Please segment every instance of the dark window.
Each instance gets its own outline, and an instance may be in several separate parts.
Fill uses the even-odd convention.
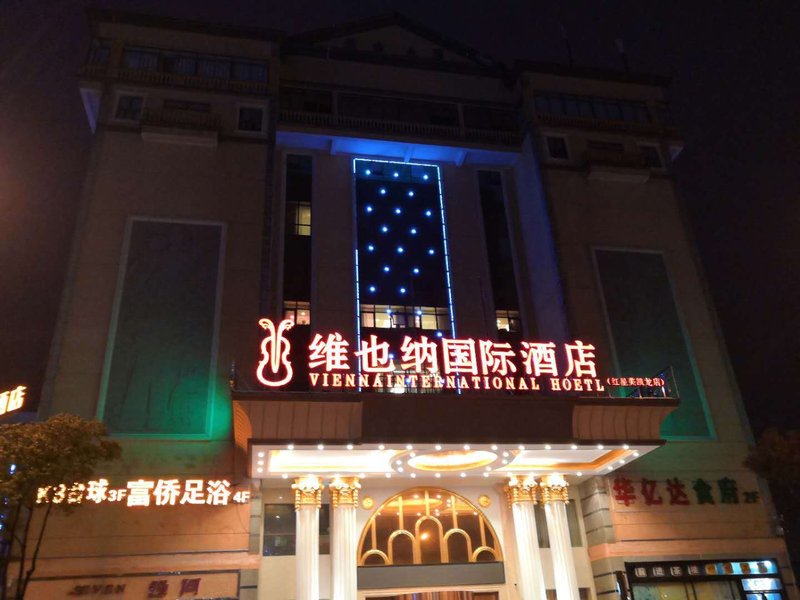
[[[625,100],[542,92],[536,94],[534,99],[536,111],[543,115],[566,116],[607,120],[647,123],[651,121],[649,111],[643,102]]]
[[[120,95],[118,101],[115,116],[117,119],[138,120],[141,116],[144,100],[143,96],[133,95]]]
[[[286,233],[301,236],[311,236],[312,166],[312,160],[310,156],[294,155],[287,155],[286,188]]]
[[[165,54],[163,57],[163,63],[164,71],[170,73],[182,75],[193,75],[196,73],[197,65],[197,61],[195,57],[191,56],[175,54]]]
[[[485,239],[488,257],[491,288],[494,304],[498,311],[496,322],[498,331],[519,331],[518,297],[508,221],[506,217],[505,200],[501,174],[495,171],[478,171],[478,180]],[[513,322],[509,318],[513,312]]]
[[[109,40],[94,39],[92,43],[87,60],[88,63],[92,65],[103,65],[108,63],[111,48]]]
[[[640,148],[641,152],[648,167],[655,169],[663,168],[663,164],[661,158],[659,150],[656,146],[648,145],[641,145]]]
[[[263,108],[257,107],[240,107],[238,117],[238,131],[257,132],[263,132]]]
[[[232,79],[239,81],[247,81],[266,82],[268,79],[268,70],[266,65],[258,63],[242,62],[235,62],[233,65],[233,75]]]
[[[203,77],[219,79],[230,79],[231,71],[231,64],[229,61],[216,59],[204,58],[197,59],[197,74]]]
[[[295,508],[293,504],[266,504],[264,510],[264,531],[263,556],[290,556],[296,554],[296,525]],[[330,522],[329,505],[321,505],[319,513],[319,554],[330,554]]]
[[[564,137],[558,136],[546,136],[546,140],[548,156],[552,159],[565,160],[569,160],[569,155],[566,140]]]
[[[133,69],[147,71],[157,71],[159,68],[159,57],[157,52],[149,50],[136,48],[126,48],[123,54],[122,63],[123,68]]]
[[[330,114],[333,112],[332,95],[329,91],[307,89],[286,87],[281,88],[280,104],[282,110],[310,112],[326,114]]]

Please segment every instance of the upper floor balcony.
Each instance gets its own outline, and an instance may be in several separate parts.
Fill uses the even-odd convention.
[[[116,60],[109,41],[96,40],[90,52],[86,64],[80,69],[80,76],[89,79],[115,79],[121,81],[148,85],[167,86],[242,94],[265,95],[269,90],[268,77],[269,71],[267,62],[221,56],[171,51],[159,49],[125,46]]]
[[[434,101],[331,90],[281,86],[279,120],[282,128],[324,130],[331,132],[350,132],[371,136],[386,136],[406,140],[438,141],[453,145],[464,144],[518,149],[522,138],[522,129],[518,111],[510,106],[483,105],[460,102]]]

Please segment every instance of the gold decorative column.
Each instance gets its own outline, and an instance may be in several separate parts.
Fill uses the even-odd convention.
[[[295,596],[296,600],[319,600],[319,514],[323,484],[319,478],[313,475],[296,479],[292,487],[295,497],[296,521],[296,585]]]
[[[539,549],[535,515],[535,505],[537,501],[537,482],[533,476],[529,475],[521,477],[511,476],[505,489],[513,517],[517,554],[519,578],[519,588],[521,600],[545,600],[546,594]]]
[[[540,485],[541,496],[544,507],[549,538],[555,578],[557,600],[579,600],[579,596],[576,573],[565,505],[569,502],[568,483],[561,474],[551,474],[542,478]]]
[[[361,486],[357,477],[337,477],[328,485],[331,498],[332,513],[331,550],[331,561],[332,573],[331,580],[332,600],[357,600],[357,568],[358,540],[356,524],[356,511],[358,504],[358,496]]]

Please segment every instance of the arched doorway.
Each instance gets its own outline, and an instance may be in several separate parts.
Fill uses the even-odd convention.
[[[502,562],[502,553],[498,539],[489,521],[477,507],[463,497],[451,491],[438,488],[413,488],[391,497],[372,514],[362,532],[359,544],[358,566],[432,565],[437,564]]]

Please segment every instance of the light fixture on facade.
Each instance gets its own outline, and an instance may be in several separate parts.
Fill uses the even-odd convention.
[[[366,478],[366,474],[364,473],[360,473],[359,472],[358,477],[362,479]]]
[[[413,450],[413,445],[409,444],[407,445],[406,446],[406,450],[410,451]]]
[[[260,466],[257,470],[258,473],[263,473],[263,468],[260,468]]]
[[[414,473],[410,473],[410,477],[412,478],[416,478],[416,474]]]
[[[348,451],[349,450],[353,450],[354,447],[352,443],[348,443],[346,447]]]
[[[552,446],[548,444],[544,446],[544,449],[549,451],[550,450],[552,449]]]
[[[484,472],[483,475],[484,477],[488,478],[490,475],[490,473],[488,472]]]
[[[441,444],[436,444],[434,448],[436,449],[434,450],[441,451],[442,449],[442,448]]]
[[[491,445],[491,450],[496,451],[498,450],[498,446],[496,444],[492,444],[494,445]]]
[[[507,458],[509,456],[509,452],[507,451],[503,451],[502,456]]]
[[[317,445],[317,449],[320,450],[324,450],[324,444],[320,443]]]
[[[387,478],[391,478],[391,473],[386,473],[385,476]]]
[[[604,445],[602,444],[597,444],[597,448],[598,450],[602,450],[604,449]]]
[[[436,477],[434,478],[441,478],[441,474],[437,472],[434,476]]]
[[[630,448],[630,446],[626,443],[627,444],[623,444],[623,449],[625,450],[629,450]]]
[[[640,455],[641,454],[637,451],[634,451],[633,454],[634,457],[639,457]]]
[[[465,444],[463,447],[463,449],[467,451],[471,449],[471,448],[469,444]]]
[[[575,474],[579,477],[580,477],[584,474],[583,473],[579,471]]]
[[[259,458],[264,458],[265,454],[265,452],[261,451],[263,452],[259,452],[258,455]]]
[[[461,478],[465,478],[466,477],[466,473],[465,472],[461,472],[460,475]]]
[[[573,444],[570,446],[571,450],[577,450],[578,448],[579,447],[575,444]]]
[[[257,462],[258,466],[262,466],[264,465],[264,461],[262,460],[260,460]]]
[[[289,475],[287,473],[283,473],[282,476],[283,479],[288,479]]]
[[[378,447],[379,450],[383,450],[385,449],[385,445],[384,444],[380,444]]]
[[[523,451],[525,450],[525,446],[523,445],[518,445],[518,450]]]

